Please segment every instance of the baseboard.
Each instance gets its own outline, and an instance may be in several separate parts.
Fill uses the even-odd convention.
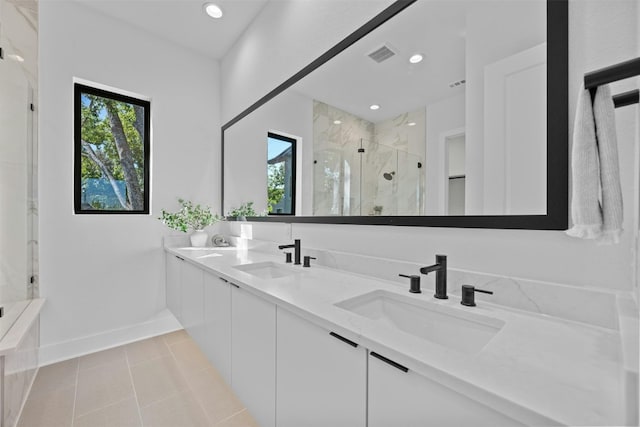
[[[147,321],[125,327],[75,339],[40,347],[39,352],[39,366],[44,366],[99,351],[115,347],[139,340],[144,339],[182,329],[182,326],[169,310],[165,309]]]

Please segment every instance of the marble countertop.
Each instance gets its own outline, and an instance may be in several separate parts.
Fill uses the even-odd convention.
[[[625,373],[620,332],[612,330],[485,303],[472,307],[461,306],[459,296],[452,295],[446,300],[435,300],[430,292],[411,294],[397,284],[371,277],[315,265],[309,268],[284,263],[283,257],[261,252],[228,247],[199,249],[189,248],[166,248],[166,250],[304,318],[360,344],[478,401],[530,425],[612,426],[625,424]],[[503,321],[505,326],[479,351],[469,355],[417,337],[335,306],[339,302],[376,290],[380,290],[447,307],[451,311],[467,312]],[[272,261],[292,271],[291,275],[274,279],[262,279],[233,267],[237,265]]]

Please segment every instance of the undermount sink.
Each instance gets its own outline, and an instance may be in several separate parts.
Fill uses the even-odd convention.
[[[504,325],[503,321],[430,302],[379,290],[336,303],[336,306],[390,327],[449,348],[471,354],[479,352]]]
[[[186,252],[191,256],[198,259],[202,258],[217,257],[222,256],[222,254],[216,252],[217,248],[207,247],[189,247],[187,248],[181,248],[181,250]]]
[[[273,262],[260,262],[258,263],[243,264],[234,266],[234,268],[263,279],[274,279],[289,276],[295,274],[295,272],[285,267]]]

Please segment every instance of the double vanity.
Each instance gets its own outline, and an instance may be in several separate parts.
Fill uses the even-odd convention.
[[[462,306],[460,296],[450,294],[448,299],[434,298],[434,279],[423,275],[423,293],[411,293],[409,283],[402,284],[310,263],[310,267],[288,263],[273,243],[269,251],[233,248],[166,248],[167,305],[263,427],[325,426],[364,427],[413,426],[624,425],[625,382],[619,331],[478,301],[476,306]]]

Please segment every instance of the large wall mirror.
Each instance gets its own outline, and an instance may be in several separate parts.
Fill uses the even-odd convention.
[[[566,229],[568,216],[567,67],[567,0],[422,0],[397,2],[223,127],[222,207],[224,212],[249,201],[268,215],[257,220],[295,222],[535,229]],[[293,143],[273,145],[270,136],[276,134]]]

